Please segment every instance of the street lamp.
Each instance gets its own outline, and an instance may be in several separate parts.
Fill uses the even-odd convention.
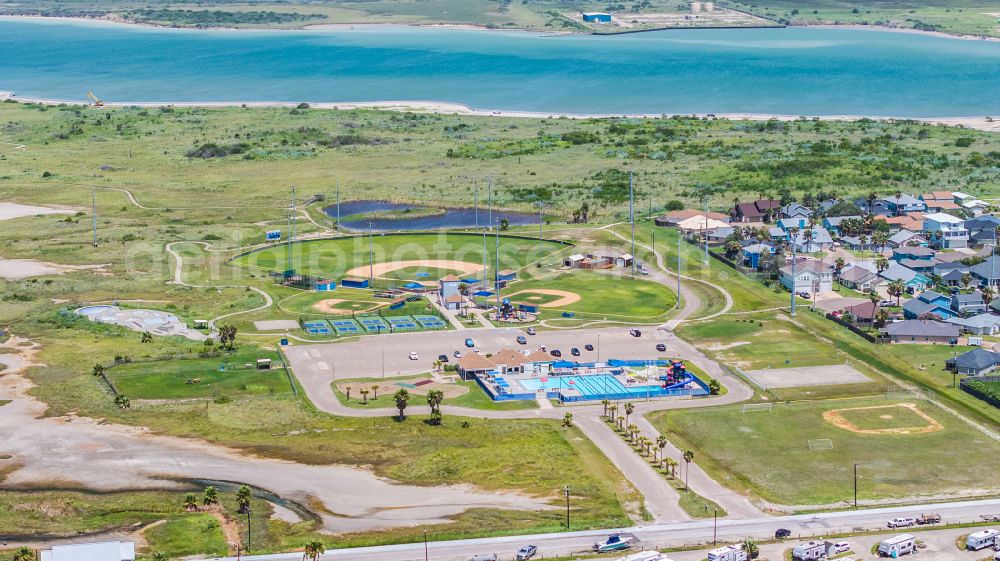
[[[567,484],[564,488],[565,497],[566,505],[566,525],[567,531],[570,527],[570,502],[569,504],[570,496],[570,492]]]

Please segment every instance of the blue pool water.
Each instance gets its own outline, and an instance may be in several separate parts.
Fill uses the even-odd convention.
[[[527,33],[381,27],[333,31],[215,31],[156,29],[93,23],[0,20],[0,90],[12,90],[21,96],[83,100],[88,89],[108,101],[276,101],[301,102],[431,100],[468,104],[475,108],[586,113],[725,113],[736,112],[823,115],[855,114],[908,117],[980,116],[1000,113],[1000,42],[971,41],[916,34],[844,29],[791,28],[785,29],[679,30],[616,36],[575,35],[550,37]]]
[[[526,389],[533,392],[542,389],[547,391],[552,390],[576,388],[583,396],[589,396],[615,394],[628,394],[638,396],[644,396],[648,393],[655,393],[660,386],[626,386],[622,384],[613,376],[605,374],[584,376],[570,375],[566,376],[550,377],[544,382],[540,379],[522,379],[518,382]]]

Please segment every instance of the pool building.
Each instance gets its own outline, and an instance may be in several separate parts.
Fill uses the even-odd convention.
[[[472,351],[458,359],[457,370],[466,380],[475,380],[494,401],[556,399],[566,402],[612,399],[646,399],[677,396],[697,396],[710,394],[707,383],[685,369],[683,361],[651,360],[625,360],[611,359],[599,362],[577,362],[553,357],[540,350],[530,351],[504,349],[489,357]]]

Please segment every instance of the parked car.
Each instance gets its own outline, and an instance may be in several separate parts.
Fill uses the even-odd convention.
[[[640,337],[641,335],[641,331],[637,329],[629,329],[629,334],[634,337]]]
[[[791,534],[790,530],[784,528],[780,528],[775,531],[774,535],[775,539],[783,539],[789,537]]]
[[[471,338],[466,338],[464,342],[465,346],[469,348],[471,348],[475,346],[475,341]]]
[[[666,345],[662,343],[660,343],[656,345],[656,350],[661,352],[665,352],[666,350]]]
[[[574,347],[570,351],[572,356],[580,356],[581,354],[580,350],[578,348]]]
[[[550,353],[552,357],[561,357],[562,355],[561,351],[557,349],[553,349]]]
[[[850,543],[846,541],[837,541],[832,544],[826,553],[830,556],[838,555],[850,551],[851,549]]]
[[[450,361],[448,356],[446,354],[442,354],[438,356],[438,360],[441,362],[448,362]]]
[[[525,561],[530,559],[534,557],[537,553],[537,547],[533,545],[529,545],[520,548],[517,550],[515,560],[518,561]]]
[[[589,351],[593,351],[594,350],[594,346],[591,344],[588,344],[584,345],[585,350]]]
[[[889,528],[899,528],[908,527],[912,526],[916,524],[916,519],[909,517],[898,517],[892,519],[888,521],[887,526]]]
[[[518,336],[516,340],[517,340],[518,343],[523,345],[527,344],[527,340],[526,337],[522,336]]]
[[[461,358],[462,356],[462,355],[461,351],[456,350],[455,352],[454,350],[453,356],[456,358]]]
[[[801,291],[796,293],[798,294],[797,295],[805,299],[809,299],[811,298],[811,294],[809,292]]]
[[[419,358],[419,354],[416,352],[410,352],[409,355],[409,359],[412,360],[416,360]]]
[[[637,538],[632,534],[611,534],[604,540],[597,542],[593,545],[593,550],[597,552],[602,553],[626,550],[630,548],[637,542]]]
[[[896,305],[895,301],[889,300],[883,300],[879,302],[879,306],[882,307],[891,307]]]
[[[916,523],[919,525],[936,524],[941,522],[941,515],[936,513],[931,513],[929,514],[922,514],[916,519]]]
[[[529,327],[528,329],[527,327],[526,333],[529,335],[536,335],[536,331],[533,327]]]
[[[993,557],[993,561],[1000,561],[1000,552],[996,552]]]

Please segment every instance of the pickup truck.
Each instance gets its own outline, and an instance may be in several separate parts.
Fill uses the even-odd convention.
[[[887,524],[888,528],[900,528],[912,526],[916,524],[916,520],[914,518],[904,517],[900,517],[889,520]]]
[[[921,525],[936,524],[941,522],[941,514],[931,513],[929,514],[921,514],[916,520],[916,524]]]
[[[605,540],[597,542],[593,546],[593,551],[600,553],[612,552],[625,550],[630,548],[638,542],[637,538],[632,534],[611,534]]]

